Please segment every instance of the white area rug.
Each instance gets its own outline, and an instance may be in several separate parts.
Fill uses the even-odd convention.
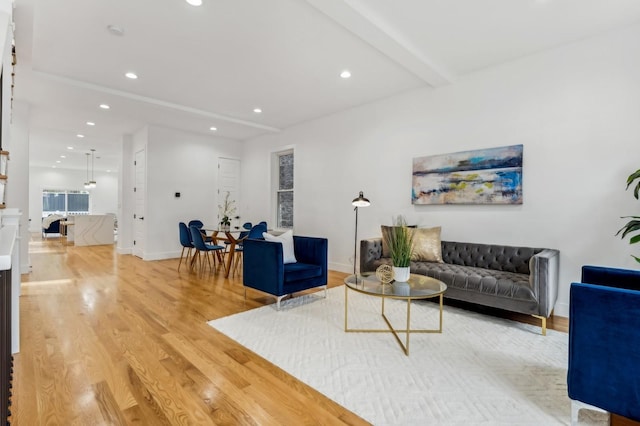
[[[210,325],[345,407],[375,425],[555,425],[570,424],[570,403],[566,391],[567,334],[549,330],[547,337],[539,335],[541,328],[444,306],[443,334],[411,334],[410,356],[406,357],[391,333],[344,333],[344,287],[330,289],[326,300],[321,292],[284,301],[280,313],[271,305],[212,321]],[[380,299],[349,291],[349,328],[386,328],[380,313]],[[411,311],[412,325],[416,328],[438,328],[438,305],[428,302],[414,302]],[[385,310],[395,327],[401,329],[406,321],[405,302],[387,300]],[[606,415],[584,410],[580,412],[581,424],[608,424]]]

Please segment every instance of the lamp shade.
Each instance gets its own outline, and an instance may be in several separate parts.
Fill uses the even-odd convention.
[[[359,191],[359,196],[352,201],[352,205],[356,207],[366,207],[371,205],[369,204],[371,204],[369,200],[363,196],[363,191]]]

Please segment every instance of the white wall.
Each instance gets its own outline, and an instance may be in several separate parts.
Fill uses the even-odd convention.
[[[86,171],[56,168],[36,167],[29,167],[30,175],[29,200],[30,208],[29,212],[30,218],[30,231],[35,232],[41,231],[42,205],[42,189],[80,190],[85,191],[84,184],[86,180]],[[96,188],[90,189],[90,214],[118,213],[118,175],[114,173],[103,173],[95,171],[94,176],[97,183]]]
[[[446,240],[556,248],[561,252],[560,292],[556,313],[567,316],[569,282],[579,279],[581,264],[598,264],[637,268],[629,254],[639,249],[613,236],[624,222],[619,216],[638,213],[638,203],[625,188],[626,177],[640,167],[640,25],[538,54],[466,76],[446,88],[418,90],[291,128],[277,135],[264,136],[245,143],[243,161],[243,195],[250,217],[270,217],[269,154],[286,145],[295,145],[295,234],[328,236],[330,268],[346,271],[352,270],[354,217],[351,201],[361,189],[373,204],[360,211],[359,237],[379,237],[379,224],[390,224],[392,215],[403,214],[411,221],[423,226],[442,225],[442,237]],[[523,206],[444,205],[436,206],[412,206],[411,201],[411,170],[413,157],[524,143]]]
[[[193,219],[201,219],[206,225],[215,226],[217,222],[217,195],[218,157],[240,158],[242,152],[241,143],[223,138],[207,137],[171,129],[152,126],[147,128],[146,157],[147,181],[145,223],[147,235],[143,258],[149,260],[179,257],[181,250],[178,235],[178,222],[182,221],[186,223]],[[145,146],[144,142],[134,136],[134,152]],[[181,193],[180,199],[173,196],[177,192]]]

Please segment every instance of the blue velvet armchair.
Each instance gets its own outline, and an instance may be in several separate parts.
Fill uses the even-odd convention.
[[[42,231],[42,237],[46,239],[49,234],[60,234],[60,221],[63,219],[61,218],[53,221],[45,228],[43,224]]]
[[[243,244],[243,283],[245,287],[245,298],[247,287],[252,288],[276,296],[276,304],[278,311],[280,307],[280,302],[286,295],[317,287],[323,287],[326,295],[328,246],[328,240],[324,238],[294,236],[294,249],[297,263],[283,264],[283,249],[281,243],[250,238],[245,240]]]
[[[640,271],[592,266],[583,266],[582,271],[582,283],[571,283],[570,296],[568,389],[572,404],[572,425],[577,422],[578,409],[583,408],[596,408],[636,420],[640,420]]]

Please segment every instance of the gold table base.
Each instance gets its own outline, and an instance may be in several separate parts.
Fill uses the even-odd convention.
[[[407,298],[407,308],[406,310],[407,314],[406,329],[394,329],[384,312],[385,300],[385,296],[380,296],[382,300],[381,305],[381,314],[389,329],[353,329],[348,327],[348,293],[349,287],[345,284],[345,332],[366,332],[370,333],[375,332],[391,332],[407,356],[409,355],[410,333],[442,333],[443,309],[443,293],[439,294],[439,329],[411,329],[410,324],[411,302],[412,298]],[[403,343],[398,334],[399,333],[406,333],[406,343]]]

